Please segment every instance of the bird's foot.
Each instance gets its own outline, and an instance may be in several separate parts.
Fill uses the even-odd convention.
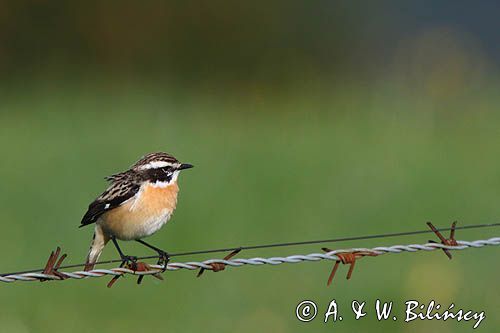
[[[168,262],[170,261],[170,257],[168,253],[162,250],[160,250],[159,249],[158,254],[159,255],[157,265],[160,265],[164,267],[161,270],[161,272],[165,272],[167,267]]]
[[[127,267],[134,271],[138,270],[137,269],[137,257],[135,256],[122,255],[121,258],[122,261],[120,267]]]
[[[119,267],[124,267],[129,269],[135,272],[139,270],[138,265],[137,258],[136,256],[121,255],[121,263]],[[120,277],[124,277],[124,275],[118,275],[113,277],[107,285],[108,288],[111,288],[114,284]]]

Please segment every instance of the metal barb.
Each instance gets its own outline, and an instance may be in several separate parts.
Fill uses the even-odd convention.
[[[226,265],[223,263],[210,263],[212,264],[208,264],[212,267],[212,271],[214,272],[218,272],[224,270]],[[242,249],[243,248],[240,248],[236,249],[229,254],[224,257],[223,260],[228,260],[230,259],[239,253]],[[204,273],[205,269],[206,268],[200,268],[200,270],[198,274],[197,273],[197,277],[199,277]]]
[[[42,274],[56,276],[59,280],[63,280],[66,279],[66,276],[57,271],[60,267],[62,263],[67,256],[68,255],[64,254],[60,257],[59,256],[61,252],[61,248],[58,246],[55,251],[56,252],[52,251],[42,272]],[[45,281],[49,280],[51,279],[40,278],[40,281],[44,282]]]
[[[340,260],[336,260],[327,282],[327,286],[331,285],[332,282],[338,268],[340,261],[343,264],[349,264],[350,266],[346,278],[348,281],[351,277],[355,266],[356,260],[366,256],[376,256],[379,255],[373,252],[365,251],[352,251],[354,252],[336,253],[336,255]],[[322,248],[322,250],[328,253],[333,251],[328,248]]]
[[[164,272],[164,269],[159,269],[151,267],[150,265],[144,262],[138,262],[132,261],[134,262],[127,263],[123,262],[119,267],[123,267],[127,268],[131,270],[135,273],[136,272],[146,272],[155,271],[157,272],[149,275],[151,275],[156,278],[163,281],[164,279],[160,273]],[[108,283],[106,287],[111,288],[114,284],[120,277],[125,276],[125,274],[120,275],[115,275]],[[145,275],[139,275],[137,280],[137,284],[140,285]]]
[[[455,233],[457,221],[454,221],[451,226],[450,231],[450,236],[448,239],[443,236],[437,228],[435,228],[433,224],[431,222],[427,222],[427,224],[440,240],[442,245],[453,246],[458,246],[457,242],[455,238]],[[443,251],[451,261],[452,255],[448,249],[442,249]],[[428,242],[435,243],[437,243],[435,241],[431,240]]]

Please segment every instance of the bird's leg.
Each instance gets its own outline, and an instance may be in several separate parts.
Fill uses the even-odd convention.
[[[120,257],[122,261],[120,267],[122,267],[127,264],[131,267],[134,271],[137,263],[137,257],[133,256],[124,255],[119,246],[114,236],[112,236],[111,239],[116,248],[119,253]]]
[[[151,249],[155,250],[158,254],[158,265],[162,265],[163,267],[162,271],[165,271],[167,266],[168,261],[169,263],[170,258],[169,254],[167,252],[160,249],[143,241],[144,240],[137,239],[136,241],[142,244]]]

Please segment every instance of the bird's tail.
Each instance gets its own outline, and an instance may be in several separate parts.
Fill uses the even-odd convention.
[[[107,243],[109,241],[110,237],[105,234],[100,226],[96,224],[93,238],[86,261],[84,270],[89,271],[93,269],[104,247]]]

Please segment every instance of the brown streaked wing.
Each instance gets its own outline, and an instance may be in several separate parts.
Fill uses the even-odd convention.
[[[136,182],[126,181],[117,181],[112,183],[108,189],[105,192],[89,205],[88,209],[82,219],[80,227],[90,224],[95,223],[100,216],[106,212],[111,210],[119,206],[124,202],[135,195],[138,191],[140,187],[140,184]]]

